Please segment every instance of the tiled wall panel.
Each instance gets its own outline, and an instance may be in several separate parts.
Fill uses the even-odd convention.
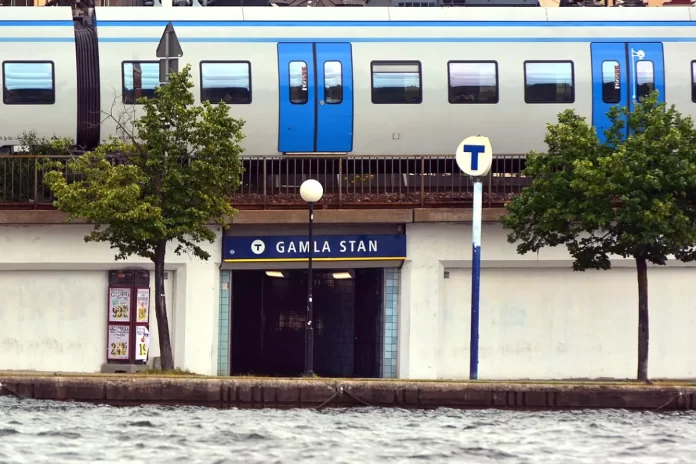
[[[387,268],[385,271],[385,298],[384,337],[384,354],[383,373],[382,377],[387,378],[396,378],[397,374],[398,320],[399,288],[400,270],[395,268]]]
[[[231,305],[230,306],[231,290],[231,271],[220,271],[220,295],[219,328],[218,367],[218,375],[223,376],[229,375],[230,331]]]

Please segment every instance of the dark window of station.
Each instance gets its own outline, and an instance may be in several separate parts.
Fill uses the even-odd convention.
[[[456,104],[475,104],[498,103],[499,99],[498,76],[498,64],[494,61],[488,62],[449,62],[448,66],[449,86],[448,84],[449,103]]]
[[[342,64],[338,61],[328,61],[324,63],[324,101],[328,104],[340,104],[343,100],[343,91]]]
[[[696,61],[692,61],[691,64],[691,80],[692,100],[694,102],[696,102]]]
[[[293,104],[306,104],[308,100],[308,74],[306,61],[291,61],[289,64],[289,72],[290,102]]]
[[[553,62],[547,61],[526,61],[524,64],[525,78],[525,103],[574,103],[574,84],[573,61],[557,61]]]
[[[122,92],[122,101],[126,104],[136,104],[138,99],[142,97],[152,98],[156,98],[155,90],[159,85],[159,61],[131,61],[122,63],[122,79],[123,83]]]
[[[413,61],[415,62],[371,62],[372,80],[372,103],[377,104],[420,104],[422,101],[422,87],[421,62]]]
[[[250,62],[201,62],[201,101],[208,101],[214,104],[221,102],[228,104],[250,104],[252,100],[251,93],[251,66]]]
[[[655,89],[654,68],[654,62],[642,60],[636,63],[636,97],[639,102],[646,98]]]
[[[16,61],[4,61],[3,66],[3,102],[8,105],[55,104],[55,97],[54,63],[49,61],[22,62]]]
[[[620,66],[618,61],[604,61],[602,64],[602,98],[604,103],[618,103],[621,99],[620,76]]]

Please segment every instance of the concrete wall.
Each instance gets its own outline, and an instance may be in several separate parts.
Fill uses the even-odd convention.
[[[616,259],[613,270],[572,273],[566,248],[547,249],[534,255],[519,256],[498,223],[484,223],[480,357],[479,375],[483,379],[634,377],[636,370],[637,294],[634,261]],[[26,226],[2,225],[0,233],[0,369],[97,372],[106,357],[106,306],[107,270],[134,267],[153,270],[151,263],[139,258],[115,263],[114,253],[107,244],[84,243],[83,237],[91,228],[85,225],[35,225]],[[406,223],[409,259],[404,263],[399,284],[398,336],[394,336],[398,378],[449,379],[468,378],[470,293],[470,223],[434,223]],[[168,254],[167,302],[176,366],[204,374],[217,373],[220,242],[205,245],[212,257],[208,262]],[[696,314],[690,289],[695,267],[675,265],[649,268],[651,319],[650,371],[651,377],[696,378]],[[151,313],[152,356],[159,355],[154,309]]]
[[[480,379],[634,378],[637,370],[637,283],[634,260],[616,258],[610,271],[573,272],[570,267],[571,260],[564,247],[542,250],[539,254],[517,255],[514,245],[507,243],[504,230],[499,224],[483,224],[479,375]],[[470,302],[471,294],[471,224],[407,224],[408,259],[402,270],[402,279],[399,360],[399,378],[460,379],[469,377]],[[649,294],[651,335],[649,373],[654,378],[696,378],[696,316],[692,294],[696,268],[675,263],[668,267],[649,267]]]
[[[114,252],[108,244],[85,243],[83,238],[92,228],[84,225],[0,226],[0,370],[31,370],[97,372],[106,358],[106,342],[108,270],[135,268],[151,270],[151,291],[154,299],[154,267],[144,258],[133,258],[126,261],[114,261]],[[220,244],[219,240],[212,244],[203,244],[211,256],[209,262],[173,254],[173,246],[168,252],[165,286],[169,323],[176,366],[203,374],[214,374],[217,369],[217,339]],[[152,299],[150,318],[151,346],[150,357],[159,355],[158,332]]]

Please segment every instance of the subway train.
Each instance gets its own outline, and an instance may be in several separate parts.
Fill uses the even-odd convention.
[[[43,136],[69,136],[83,147],[92,148],[116,131],[115,119],[128,110],[140,111],[135,101],[140,96],[152,96],[159,81],[157,48],[167,23],[172,21],[182,52],[178,68],[191,63],[196,99],[228,102],[231,114],[245,120],[245,156],[321,153],[359,155],[452,155],[461,140],[470,135],[488,135],[495,155],[515,155],[545,149],[546,124],[556,121],[558,112],[572,108],[592,122],[600,133],[608,124],[606,113],[612,105],[631,105],[655,88],[663,100],[696,117],[696,8],[401,8],[121,7],[96,7],[78,21],[68,7],[21,8],[11,7],[1,9],[0,32],[3,90],[0,132],[0,145],[4,151],[20,150],[18,136],[33,129]]]

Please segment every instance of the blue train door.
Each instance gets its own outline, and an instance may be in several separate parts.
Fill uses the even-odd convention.
[[[612,106],[627,106],[632,109],[635,101],[639,101],[653,90],[658,90],[660,100],[664,102],[665,92],[664,67],[664,59],[662,43],[591,43],[592,67],[593,109],[593,124],[597,131],[600,141],[604,142],[606,138],[604,131],[610,127],[611,123],[606,114]]]
[[[353,84],[351,43],[278,43],[279,82],[279,152],[352,152],[353,134]]]

